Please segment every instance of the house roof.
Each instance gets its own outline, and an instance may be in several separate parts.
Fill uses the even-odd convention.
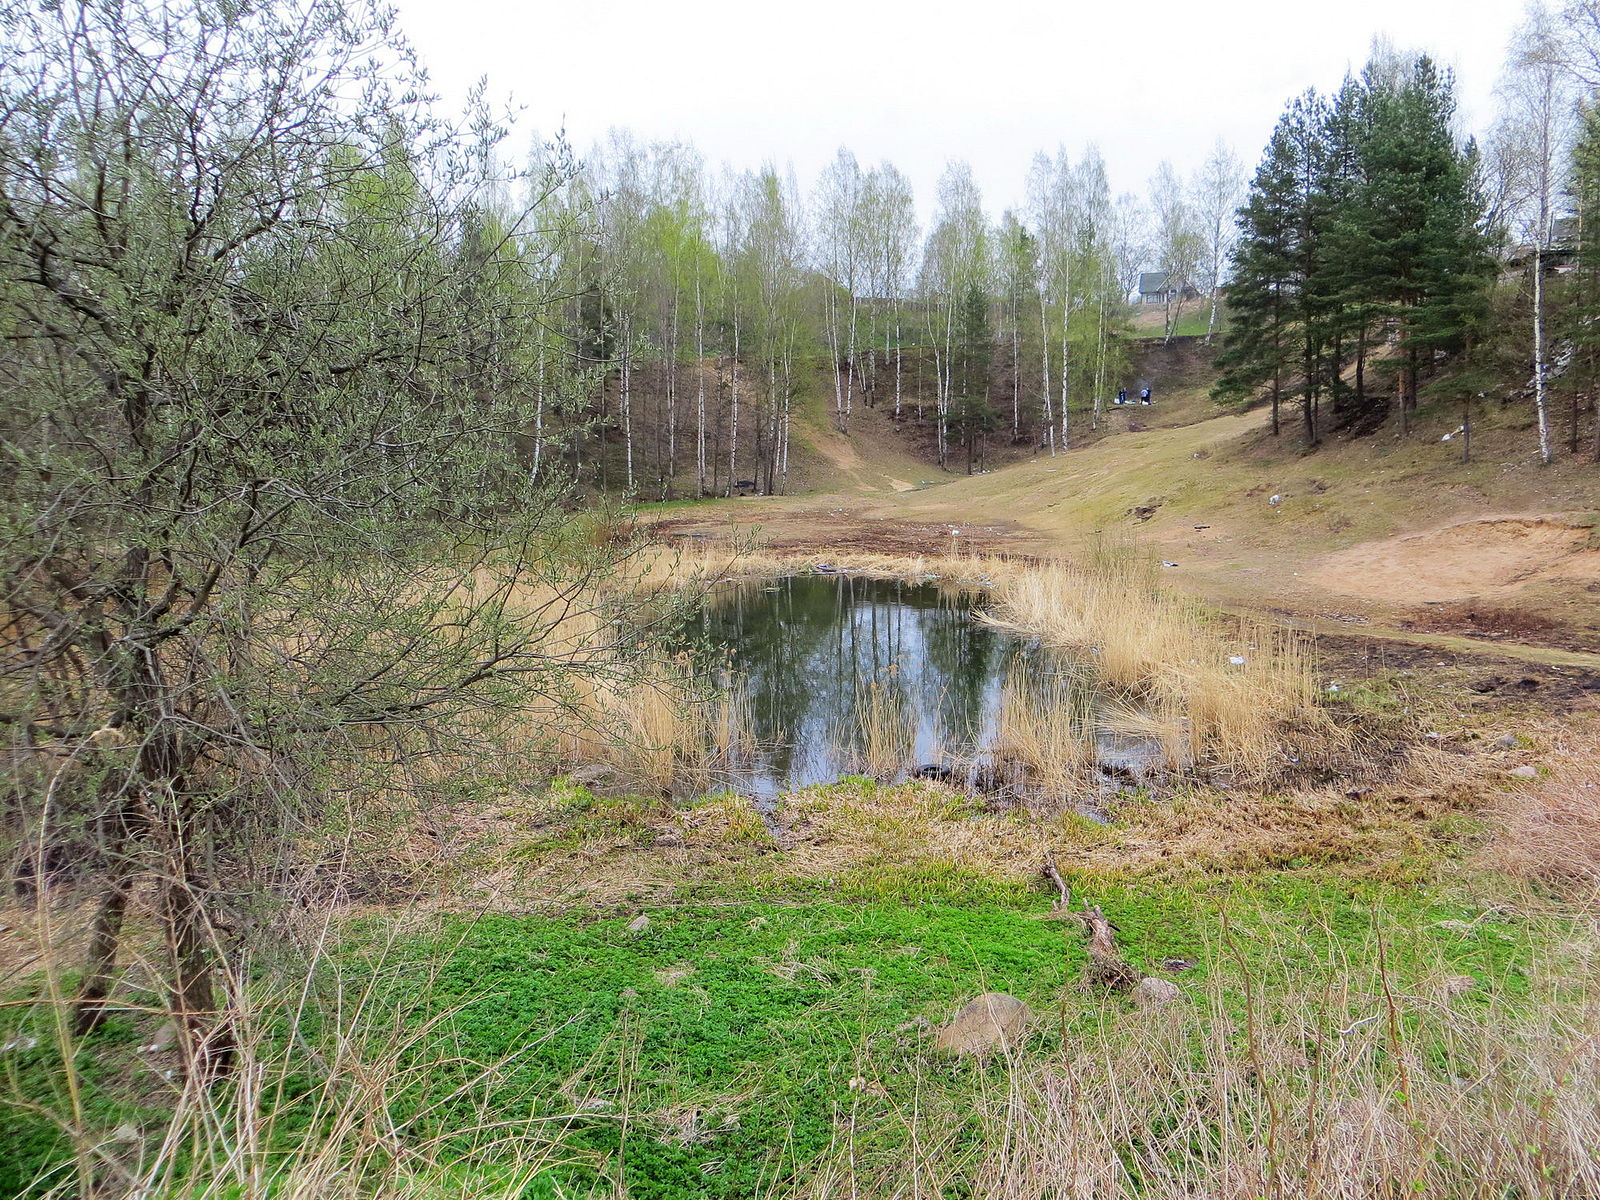
[[[1161,272],[1144,272],[1139,275],[1138,289],[1141,294],[1154,294],[1163,292],[1167,290],[1167,273]]]

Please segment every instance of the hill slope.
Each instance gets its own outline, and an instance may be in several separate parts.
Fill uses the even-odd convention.
[[[1492,406],[1475,419],[1472,462],[1461,463],[1455,411],[1422,409],[1406,437],[1388,425],[1365,437],[1332,440],[1312,454],[1303,453],[1292,423],[1274,439],[1264,410],[1220,415],[1207,398],[1211,374],[1203,346],[1146,344],[1137,367],[1156,382],[1156,406],[1109,413],[1087,444],[1054,457],[1042,454],[991,472],[904,491],[902,485],[937,474],[904,451],[889,459],[899,433],[871,432],[863,419],[848,438],[832,432],[816,444],[840,466],[812,477],[813,494],[748,502],[736,515],[741,524],[781,522],[781,540],[791,546],[918,544],[949,550],[949,527],[968,527],[961,546],[1050,556],[1079,554],[1096,537],[1137,538],[1170,563],[1171,579],[1220,603],[1266,607],[1297,615],[1600,649],[1600,468],[1570,456],[1540,467],[1525,405]]]

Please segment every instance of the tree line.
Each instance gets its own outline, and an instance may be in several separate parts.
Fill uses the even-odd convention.
[[[921,231],[911,182],[890,162],[865,167],[843,148],[806,195],[790,174],[770,166],[714,177],[691,146],[643,143],[617,132],[591,153],[557,198],[558,218],[542,223],[538,253],[566,304],[544,330],[536,420],[529,436],[533,470],[646,499],[785,490],[796,404],[821,393],[837,430],[847,431],[863,406],[924,427],[940,467],[964,451],[968,468],[991,433],[1053,453],[1071,446],[1080,419],[1094,427],[1126,364],[1127,300],[1141,267],[1154,255],[1171,278],[1214,296],[1234,232],[1226,218],[1242,187],[1237,161],[1220,145],[1197,180],[1186,184],[1165,164],[1153,184],[1150,204],[1130,193],[1114,197],[1100,156],[1037,155],[1028,174],[1027,203],[991,222],[969,166],[952,162],[939,182],[931,224]]]
[[[1281,434],[1283,404],[1297,402],[1303,443],[1315,448],[1331,430],[1369,430],[1393,414],[1407,433],[1425,388],[1433,399],[1459,402],[1461,453],[1469,457],[1475,403],[1497,390],[1504,401],[1531,398],[1541,463],[1553,461],[1552,382],[1561,376],[1569,394],[1568,449],[1578,454],[1583,412],[1593,412],[1600,344],[1592,298],[1600,293],[1595,196],[1600,194],[1600,120],[1595,117],[1600,6],[1585,2],[1555,13],[1531,5],[1507,59],[1497,116],[1484,145],[1459,135],[1453,77],[1425,55],[1406,57],[1381,44],[1363,70],[1330,95],[1310,90],[1290,102],[1278,121],[1237,216],[1239,234],[1225,296],[1232,320],[1217,361],[1222,373],[1213,395],[1224,404],[1263,399],[1270,405],[1272,432]],[[1594,454],[1600,462],[1600,417],[1596,416]]]

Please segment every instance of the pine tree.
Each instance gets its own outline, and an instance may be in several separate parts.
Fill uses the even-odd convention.
[[[1455,105],[1451,77],[1425,56],[1387,78],[1370,66],[1366,77],[1370,123],[1360,146],[1369,237],[1369,297],[1398,323],[1405,362],[1400,408],[1403,431],[1416,406],[1420,366],[1438,350],[1459,350],[1468,331],[1473,289],[1482,286],[1485,270],[1483,241],[1479,229],[1483,209],[1466,152],[1456,144],[1451,128]]]
[[[1590,101],[1580,108],[1578,136],[1573,148],[1569,187],[1576,211],[1579,232],[1577,265],[1565,327],[1566,335],[1574,347],[1577,378],[1588,384],[1592,393],[1600,376],[1600,235],[1600,115],[1600,105]],[[1592,399],[1595,414],[1592,459],[1600,464],[1600,395]],[[1577,403],[1575,394],[1568,449],[1578,452]]]
[[[1278,124],[1251,185],[1248,199],[1239,212],[1240,239],[1233,254],[1231,283],[1227,299],[1231,320],[1217,362],[1223,373],[1213,394],[1220,402],[1237,401],[1251,395],[1269,382],[1273,436],[1281,434],[1280,410],[1284,376],[1292,358],[1288,326],[1294,272],[1293,249],[1297,190],[1293,147],[1286,115]]]

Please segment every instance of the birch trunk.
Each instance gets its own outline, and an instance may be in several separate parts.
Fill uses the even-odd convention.
[[[895,374],[894,414],[896,418],[902,417],[902,382],[903,378],[902,361],[902,352],[900,346],[901,336],[898,307],[895,314],[894,328],[895,346],[894,350]]]
[[[696,444],[697,458],[697,496],[705,496],[707,479],[704,339],[704,307],[700,280],[697,273],[695,287],[696,309],[696,349],[695,364],[697,385],[696,392],[697,424]]]
[[[737,310],[735,310],[733,322],[733,355],[730,367],[730,415],[728,473],[728,494],[731,495],[737,480],[736,462],[738,443],[739,415],[739,373],[740,331]]]
[[[1056,438],[1051,398],[1052,384],[1051,358],[1049,350],[1049,327],[1047,309],[1044,291],[1041,286],[1040,298],[1041,356],[1042,363],[1041,386],[1041,420],[1051,456],[1056,454]]]
[[[830,354],[830,373],[833,380],[835,395],[835,425],[842,432],[845,427],[845,401],[844,386],[839,377],[840,348],[838,326],[838,310],[837,299],[831,288],[826,308],[827,317],[826,322]]]
[[[1060,403],[1060,446],[1063,452],[1070,448],[1070,437],[1068,413],[1070,361],[1068,331],[1070,316],[1070,303],[1064,297],[1061,330],[1062,344],[1061,348]],[[1070,281],[1068,285],[1070,295]]]
[[[534,446],[530,477],[536,482],[540,472],[544,441],[544,414],[546,381],[544,352],[542,346],[538,355]]]
[[[1012,305],[1012,363],[1013,419],[1012,438],[1013,444],[1020,438],[1020,377],[1021,373],[1020,350],[1020,305]]]
[[[846,429],[853,412],[853,401],[857,351],[856,345],[858,318],[858,304],[855,292],[854,279],[852,274],[849,323],[846,350],[846,374],[844,400],[844,425]]]
[[[677,440],[676,436],[678,364],[677,356],[679,343],[679,302],[675,289],[672,310],[670,342],[666,355],[667,375],[667,460],[665,476],[663,483],[663,499],[671,500],[673,494],[673,487],[677,466]]]
[[[626,494],[631,497],[634,493],[634,453],[631,406],[631,333],[625,325],[620,391],[620,401],[624,432],[625,450],[625,484]]]
[[[1551,465],[1552,459],[1548,406],[1547,364],[1546,359],[1543,273],[1543,245],[1545,221],[1541,212],[1541,227],[1534,251],[1533,272],[1533,344],[1535,401],[1538,431],[1540,460],[1543,465]]]

